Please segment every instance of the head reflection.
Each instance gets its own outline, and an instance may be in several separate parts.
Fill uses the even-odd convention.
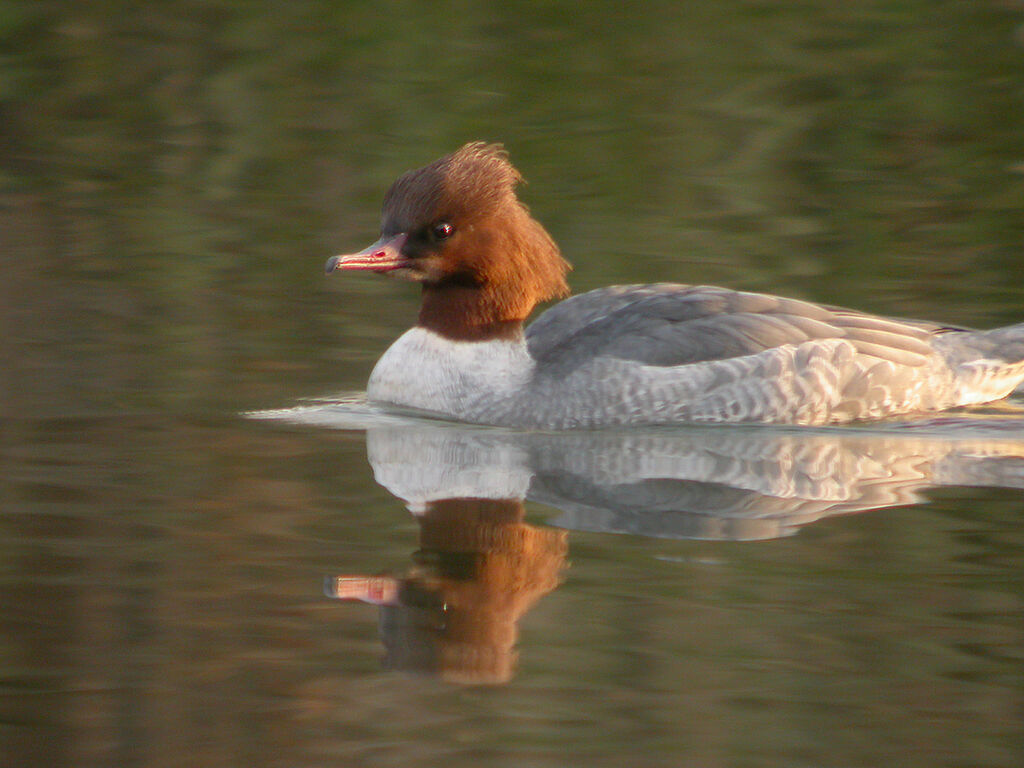
[[[567,532],[525,524],[522,500],[469,499],[455,498],[430,501],[420,517],[420,548],[414,556],[414,566],[402,577],[338,576],[327,581],[328,595],[340,599],[373,603],[381,606],[381,631],[386,650],[385,664],[388,668],[436,674],[449,681],[472,684],[506,683],[513,675],[516,662],[517,623],[534,603],[557,586],[567,553]]]

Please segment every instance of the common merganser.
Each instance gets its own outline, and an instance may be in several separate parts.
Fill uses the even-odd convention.
[[[716,287],[669,284],[612,286],[569,298],[548,310],[524,330],[524,321],[539,302],[569,294],[565,276],[570,267],[551,237],[514,194],[522,178],[500,145],[476,142],[396,179],[383,200],[381,239],[360,252],[329,258],[325,270],[367,270],[420,282],[423,302],[416,326],[401,336],[377,362],[367,385],[368,400],[473,423],[522,428],[558,429],[689,422],[751,422],[809,425],[839,423],[988,402],[1008,396],[1024,379],[1024,323],[980,332],[928,322],[887,318],[798,300]]]

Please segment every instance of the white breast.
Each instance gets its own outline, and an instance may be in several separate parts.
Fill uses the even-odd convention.
[[[370,400],[430,411],[469,421],[491,421],[514,406],[514,400],[525,392],[528,387],[534,364],[523,339],[476,342],[452,341],[424,328],[415,327],[404,334],[384,353],[371,374],[366,393]]]

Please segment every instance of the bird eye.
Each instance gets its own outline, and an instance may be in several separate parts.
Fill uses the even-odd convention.
[[[450,237],[455,231],[454,227],[449,222],[441,222],[433,226],[432,233],[435,239],[440,240],[444,240]]]

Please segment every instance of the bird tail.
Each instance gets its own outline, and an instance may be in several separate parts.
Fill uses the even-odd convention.
[[[1024,386],[1024,323],[982,331],[954,331],[940,335],[939,347],[962,383],[986,392],[986,397],[975,402],[999,399]]]
[[[971,333],[975,343],[985,348],[987,352],[986,357],[1002,360],[1010,364],[1024,361],[1024,322],[1014,325]]]

